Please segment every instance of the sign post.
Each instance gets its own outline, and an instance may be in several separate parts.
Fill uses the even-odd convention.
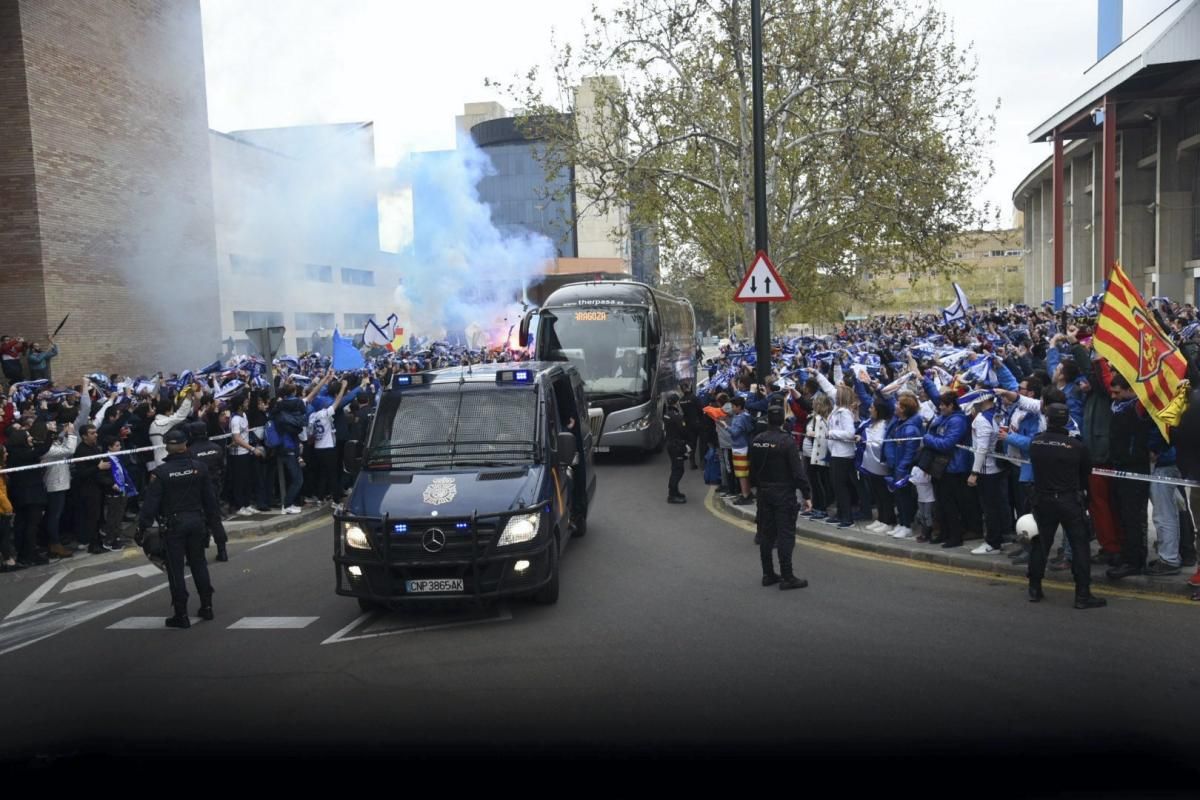
[[[762,55],[762,17],[761,0],[751,0],[753,127],[755,219],[755,247],[760,257],[765,259],[768,248],[768,231],[765,164],[763,78]],[[756,324],[756,373],[759,384],[764,383],[771,366],[770,357],[770,321],[768,299],[756,298],[755,320]]]

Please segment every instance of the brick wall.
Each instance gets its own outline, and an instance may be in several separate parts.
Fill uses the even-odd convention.
[[[152,369],[179,370],[209,362],[219,351],[219,315],[202,37],[198,0],[0,0],[0,58],[13,5],[18,6],[37,197],[43,300],[30,311],[28,332],[41,337],[68,313],[72,316],[58,339],[62,355],[53,363],[56,380],[73,383],[86,371],[148,372]],[[0,160],[0,179],[7,180],[7,157]],[[5,193],[27,204],[30,199],[5,189]],[[6,83],[0,83],[0,100],[5,100]],[[0,80],[7,74],[0,59]]]
[[[0,333],[30,336],[45,336],[46,315],[34,171],[34,161],[18,0],[0,0]]]

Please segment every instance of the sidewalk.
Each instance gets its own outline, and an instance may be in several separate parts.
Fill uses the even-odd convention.
[[[845,529],[799,516],[797,523],[797,537],[808,539],[888,556],[992,574],[1027,578],[1026,566],[1013,564],[1007,555],[971,555],[970,550],[982,543],[982,539],[969,540],[960,548],[944,549],[939,544],[919,543],[912,539],[897,539],[867,531],[864,522]],[[1195,567],[1182,567],[1180,575],[1164,577],[1133,576],[1117,581],[1110,580],[1105,574],[1108,565],[1092,563],[1093,588],[1110,588],[1139,593],[1170,596],[1174,598],[1190,598],[1194,589],[1186,582],[1195,572]],[[709,500],[717,510],[753,523],[756,513],[754,504],[739,506],[732,503],[732,498],[722,498],[710,489]],[[1047,570],[1044,583],[1071,587],[1073,583],[1070,571],[1056,572]]]

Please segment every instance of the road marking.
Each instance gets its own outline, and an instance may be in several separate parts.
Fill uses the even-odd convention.
[[[351,636],[345,635],[358,627],[363,626],[380,612],[374,611],[366,612],[321,643],[322,645],[422,632],[489,623],[507,621],[512,619],[511,611],[506,606],[498,609],[495,616],[424,625],[417,627],[406,628],[368,633]]]
[[[803,546],[845,556],[956,576],[978,578],[1023,586],[1027,586],[1027,579],[1009,575],[929,563],[905,557],[869,552],[846,546],[810,540],[797,532],[796,543]],[[1187,597],[1183,596],[1177,597],[1133,590],[1112,588],[1106,585],[1098,592],[1093,581],[1092,588],[1093,594],[1122,598],[1191,606],[1196,604]],[[751,533],[757,533],[755,525],[718,508],[715,491],[710,491],[705,501],[705,506],[710,513],[725,522]],[[1058,584],[1054,582],[1044,582],[1043,587],[1047,591],[1060,589],[1074,591],[1073,584]]]
[[[284,629],[303,629],[320,618],[315,617],[245,617],[230,625],[228,629],[233,630],[261,630]]]
[[[49,607],[57,603],[40,604],[40,600],[58,583],[76,568],[70,567],[54,575],[46,581],[7,615],[6,619],[20,616],[43,607]]]
[[[65,613],[61,616],[52,613],[36,619],[22,619],[18,621],[27,624],[15,625],[12,631],[0,632],[0,652],[0,656],[9,653],[43,640],[116,609],[134,602],[168,586],[166,582],[124,600],[93,602],[83,601],[79,604],[71,604],[55,610]],[[8,647],[3,646],[13,642],[17,642]]]
[[[155,617],[130,617],[119,621],[107,627],[110,630],[167,630],[165,623],[166,617],[162,616]],[[197,624],[202,621],[199,618],[189,617],[192,624]]]
[[[286,535],[282,535],[275,538],[260,544],[248,549],[248,552],[263,548],[283,540],[288,537]]]
[[[144,578],[153,577],[159,575],[161,571],[151,563],[147,565],[103,574],[89,578],[74,581],[64,587],[61,591],[64,593],[135,575]]]

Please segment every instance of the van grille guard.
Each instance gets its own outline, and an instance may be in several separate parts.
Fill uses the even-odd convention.
[[[467,523],[466,531],[470,537],[471,548],[469,556],[456,554],[453,558],[438,559],[432,554],[419,562],[421,566],[462,566],[469,560],[469,570],[472,580],[472,592],[461,596],[481,600],[483,596],[480,578],[480,566],[494,560],[503,560],[507,555],[496,555],[497,544],[509,520],[514,517],[538,513],[538,505],[481,516],[476,510],[470,517],[422,518],[419,522],[409,519],[393,518],[389,513],[382,516],[362,516],[334,513],[334,562],[347,566],[392,566],[396,524],[418,525],[424,528],[448,528],[459,535],[458,523]],[[369,551],[346,547],[344,539],[344,530],[350,524],[358,524],[365,532],[371,547]],[[493,534],[488,542],[480,542],[481,527]],[[336,590],[343,591],[343,571],[338,569]]]

